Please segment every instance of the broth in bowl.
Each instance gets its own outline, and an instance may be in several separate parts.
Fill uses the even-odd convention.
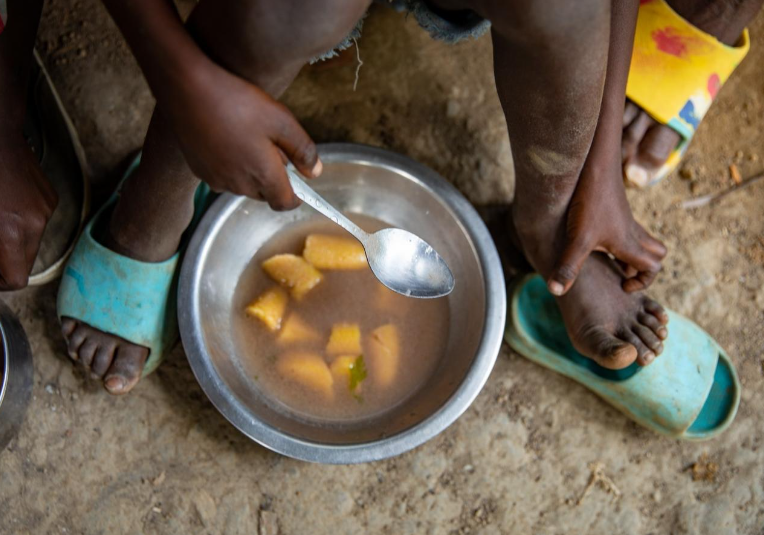
[[[325,421],[347,422],[380,415],[407,400],[431,377],[445,351],[449,321],[448,299],[414,299],[399,295],[380,284],[368,267],[362,245],[341,229],[327,221],[308,220],[293,224],[272,237],[255,255],[241,278],[235,293],[235,332],[240,338],[237,345],[247,349],[242,364],[247,375],[254,379],[267,397],[301,417]],[[355,216],[354,220],[366,230],[375,231],[387,226],[378,220]]]

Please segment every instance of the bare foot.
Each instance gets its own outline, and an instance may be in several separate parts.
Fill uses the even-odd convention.
[[[102,332],[88,325],[69,318],[62,318],[62,332],[68,343],[68,353],[71,359],[89,370],[92,378],[102,380],[106,390],[113,394],[124,394],[130,391],[139,381],[149,352],[147,348],[136,345],[116,336]]]
[[[152,140],[147,139],[147,145],[140,168],[127,181],[112,212],[103,214],[103,221],[97,222],[94,237],[108,248],[122,255],[145,262],[161,262],[171,257],[178,249],[183,233],[190,223],[194,211],[193,201],[198,181],[189,171],[181,155],[164,153],[160,158],[152,158]],[[73,318],[63,317],[62,332],[67,342],[69,357],[86,368],[94,379],[102,380],[105,388],[112,394],[124,394],[132,390],[139,381],[150,350],[115,335],[103,332]]]
[[[663,350],[662,342],[668,335],[667,327],[668,317],[664,309],[641,292],[627,292],[622,288],[623,272],[610,258],[601,253],[592,253],[584,263],[575,283],[565,295],[556,298],[569,336],[574,346],[581,354],[610,369],[622,369],[636,361],[641,367],[650,364]],[[545,230],[531,232],[516,230],[513,218],[509,217],[502,243],[504,247],[519,246],[532,266],[543,275],[548,273],[555,258],[555,224],[551,225]],[[505,238],[515,237],[515,244]]]
[[[634,103],[628,101],[624,113],[622,147],[622,156],[625,178],[631,185],[642,186],[648,184],[665,163],[680,140],[680,136],[673,129],[656,121]],[[744,28],[749,24],[761,7],[764,0],[749,0],[710,2],[694,0],[668,0],[669,5],[680,15],[699,29],[715,37],[725,44],[732,46],[739,40]]]
[[[576,283],[567,294],[557,299],[568,333],[575,348],[582,354],[594,360],[603,367],[611,369],[621,369],[636,361],[641,367],[649,364],[664,351],[662,342],[668,335],[667,327],[668,317],[661,305],[639,292],[627,293],[621,289],[622,274],[608,257],[600,253],[594,253],[587,260]]]

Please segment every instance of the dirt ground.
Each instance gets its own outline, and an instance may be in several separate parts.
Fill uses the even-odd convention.
[[[729,165],[736,164],[744,178],[762,172],[764,163],[764,13],[752,24],[752,53],[723,91],[699,131],[680,174],[647,191],[629,193],[638,218],[670,246],[671,254],[651,293],[665,304],[697,321],[726,347],[737,366],[744,388],[738,419],[724,437],[705,443],[684,443],[660,437],[633,424],[581,386],[537,366],[504,347],[489,382],[471,409],[452,427],[427,444],[396,459],[358,466],[318,466],[287,459],[251,443],[216,412],[196,383],[180,347],[128,397],[113,398],[69,364],[55,318],[56,284],[2,296],[22,319],[35,353],[34,397],[22,432],[0,456],[0,534],[224,533],[299,534],[494,534],[526,533],[691,534],[764,533],[764,326],[764,184],[755,185],[712,206],[688,211],[679,206],[683,199],[731,187]],[[368,20],[359,46],[363,61],[357,91],[352,91],[356,68],[353,55],[340,67],[306,70],[284,98],[317,140],[363,142],[400,151],[437,169],[476,204],[510,199],[513,173],[505,126],[492,82],[490,41],[486,38],[450,47],[430,40],[413,21],[391,11],[376,10]],[[124,43],[96,0],[48,0],[38,45],[81,134],[96,183],[103,185],[121,160],[141,144],[153,101]],[[578,504],[596,465],[615,487],[598,482]]]

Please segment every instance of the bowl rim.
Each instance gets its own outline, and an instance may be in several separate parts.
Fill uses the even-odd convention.
[[[2,373],[0,373],[0,454],[16,434],[23,422],[26,411],[32,396],[33,382],[33,357],[27,336],[21,324],[8,305],[0,299],[0,360],[2,360]]]
[[[287,434],[254,417],[234,394],[225,395],[226,386],[211,361],[204,356],[202,330],[191,311],[199,309],[198,295],[193,289],[198,288],[201,271],[199,267],[205,252],[211,245],[208,239],[245,198],[228,193],[221,195],[206,212],[191,239],[182,264],[178,290],[178,319],[183,346],[195,377],[207,396],[220,413],[241,432],[267,449],[299,460],[328,464],[350,464],[374,461],[396,456],[423,444],[447,428],[466,411],[485,385],[498,356],[503,338],[507,309],[507,300],[504,276],[498,252],[487,228],[475,209],[459,191],[432,169],[407,157],[381,148],[349,143],[318,144],[318,152],[324,162],[351,162],[385,168],[401,174],[430,189],[454,214],[472,242],[483,274],[486,296],[483,333],[474,360],[458,388],[437,411],[413,426],[393,435],[369,442],[353,444],[327,444],[307,441]]]

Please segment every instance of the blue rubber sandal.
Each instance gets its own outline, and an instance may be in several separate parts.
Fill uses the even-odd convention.
[[[706,440],[719,435],[732,423],[739,405],[741,389],[735,368],[724,350],[704,331],[689,319],[669,310],[669,334],[662,353],[650,366],[640,367],[635,363],[623,370],[611,370],[604,368],[577,352],[568,338],[560,312],[543,279],[537,275],[529,275],[516,280],[510,289],[510,311],[505,336],[507,343],[516,351],[530,360],[579,382],[639,424],[664,435],[687,440]]]
[[[166,261],[155,263],[141,262],[109,250],[94,239],[93,230],[114,205],[119,197],[119,189],[85,227],[65,268],[58,294],[57,311],[59,319],[70,317],[107,333],[113,334],[150,350],[143,372],[144,376],[154,371],[177,340],[179,335],[177,317],[176,293],[178,268],[185,242],[212,198],[208,187],[202,182],[196,194],[194,219],[186,232],[180,251]],[[137,168],[140,161],[139,155],[125,174],[125,179]]]

